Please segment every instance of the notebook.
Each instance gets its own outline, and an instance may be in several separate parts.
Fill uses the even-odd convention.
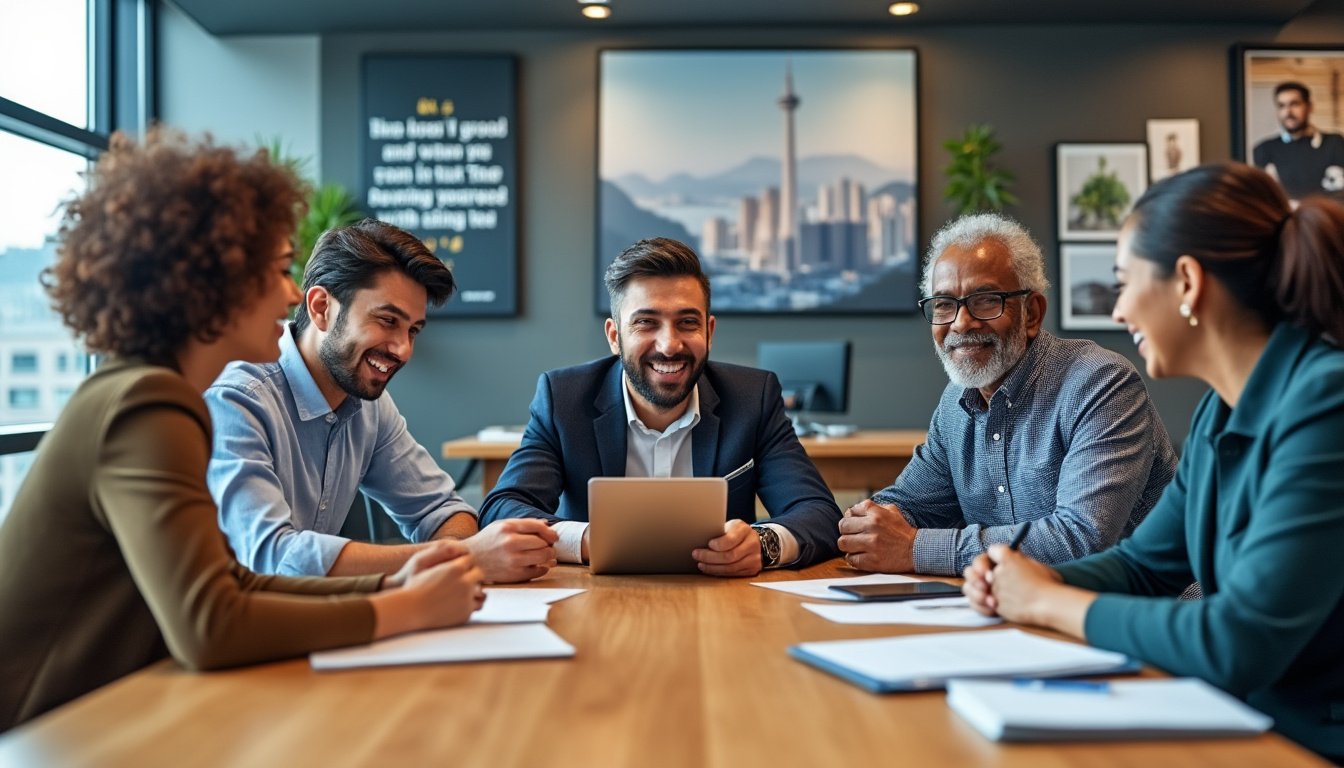
[[[1064,677],[1078,675],[1107,674],[1139,671],[1140,665],[1125,655],[1097,649],[1075,643],[1049,639],[1015,629],[925,634],[883,638],[802,643],[788,648],[792,657],[877,693],[941,689],[952,678]]]
[[[599,477],[588,480],[590,570],[595,574],[700,573],[690,551],[705,546],[712,539],[723,534],[727,513],[727,481],[718,477],[684,478],[624,478]]]
[[[1132,739],[1248,736],[1262,733],[1272,725],[1272,720],[1231,696],[1196,678],[1115,681],[1087,687],[1052,686],[1041,681],[954,680],[948,683],[948,704],[956,713],[989,739],[1004,741]]]

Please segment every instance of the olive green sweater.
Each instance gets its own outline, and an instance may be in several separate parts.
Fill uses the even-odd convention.
[[[259,576],[238,564],[217,525],[217,510],[204,481],[211,443],[209,415],[202,398],[178,372],[133,361],[109,361],[80,387],[43,441],[0,534],[0,732],[171,654],[188,669],[201,670],[260,662],[372,640],[375,616],[366,596],[351,593],[376,591],[380,576],[340,579]]]

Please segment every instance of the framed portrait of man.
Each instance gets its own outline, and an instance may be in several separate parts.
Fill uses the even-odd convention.
[[[1302,46],[1238,45],[1233,50],[1235,91],[1233,149],[1238,158],[1264,169],[1280,181],[1290,198],[1297,200],[1312,194],[1344,195],[1344,82],[1344,48]]]

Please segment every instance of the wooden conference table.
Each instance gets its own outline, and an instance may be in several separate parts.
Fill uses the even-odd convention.
[[[889,485],[909,461],[916,447],[926,440],[926,432],[922,430],[860,430],[852,435],[841,438],[809,437],[801,438],[800,442],[832,491],[850,490],[877,491]],[[444,459],[479,459],[483,465],[482,492],[487,493],[494,487],[508,460],[519,444],[511,442],[483,442],[471,436],[443,442],[441,452]]]
[[[879,636],[944,629],[833,624],[802,608],[798,597],[751,586],[750,580],[687,576],[592,576],[585,567],[561,566],[535,585],[586,588],[588,592],[553,605],[548,625],[578,650],[572,659],[462,664],[314,673],[304,659],[203,675],[184,672],[170,661],[151,666],[0,737],[0,765],[191,766],[304,766],[425,765],[510,767],[627,766],[737,768],[907,765],[986,766],[1317,765],[1312,755],[1274,734],[1247,739],[1000,745],[984,739],[950,711],[941,692],[874,695],[790,658],[785,648],[800,641]],[[799,572],[769,572],[765,580],[853,575],[838,559]]]

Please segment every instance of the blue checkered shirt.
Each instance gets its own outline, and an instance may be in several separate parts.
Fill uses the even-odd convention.
[[[893,484],[873,496],[876,503],[897,505],[917,531],[913,553],[915,570],[927,574],[957,575],[991,544],[1008,542],[1022,523],[1032,522],[1021,550],[1046,564],[1069,561],[1106,548],[1130,533],[1156,502],[1173,476],[1177,460],[1169,437],[1134,366],[1123,357],[1086,340],[1060,339],[1042,331],[986,406],[978,390],[947,386],[932,417],[927,440]]]

